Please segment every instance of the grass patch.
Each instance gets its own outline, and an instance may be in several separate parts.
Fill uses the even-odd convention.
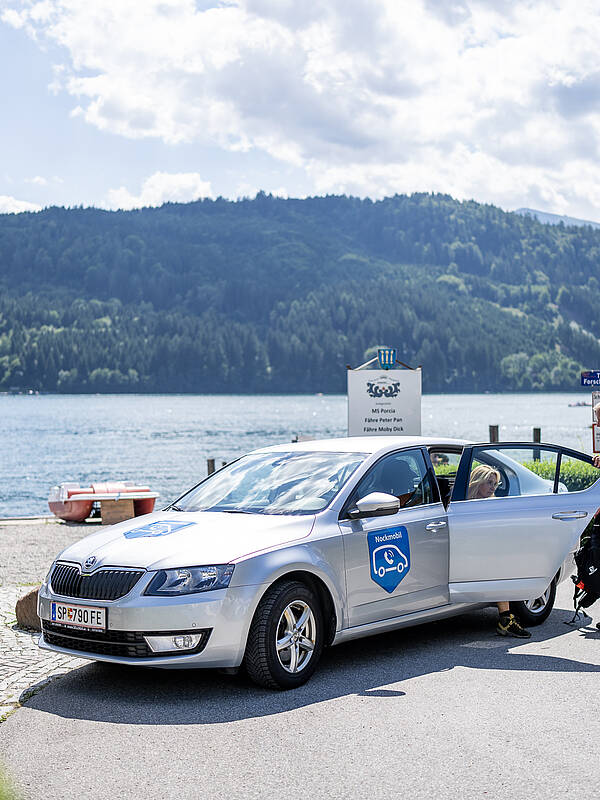
[[[0,766],[0,800],[23,800],[24,796],[17,788],[14,782],[7,773],[4,768]]]

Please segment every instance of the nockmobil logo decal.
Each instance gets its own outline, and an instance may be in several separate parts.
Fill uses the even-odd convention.
[[[150,537],[159,537],[169,535],[195,523],[191,522],[156,521],[124,532],[124,537],[128,539]]]
[[[367,537],[369,550],[371,579],[390,594],[394,591],[410,570],[410,547],[408,533],[405,526],[398,526],[369,532]]]

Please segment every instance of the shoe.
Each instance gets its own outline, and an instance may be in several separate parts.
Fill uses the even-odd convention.
[[[531,633],[522,627],[515,616],[515,615],[510,612],[503,612],[500,616],[496,630],[499,635],[506,636],[510,636],[520,638],[531,638]]]
[[[600,622],[596,623],[596,627],[599,631],[600,629]]]

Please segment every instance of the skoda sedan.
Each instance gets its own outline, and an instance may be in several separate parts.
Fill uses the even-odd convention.
[[[510,601],[525,624],[541,624],[551,611],[557,584],[566,574],[563,564],[577,546],[579,537],[600,506],[599,474],[588,456],[559,446],[534,443],[472,444],[457,440],[420,437],[359,437],[265,447],[241,457],[199,483],[164,510],[99,530],[65,549],[53,563],[39,593],[42,648],[102,661],[167,668],[245,668],[256,684],[281,689],[297,687],[313,675],[324,647],[367,635],[435,620],[498,601]],[[472,475],[483,464],[494,470],[497,486],[492,496],[477,500]]]

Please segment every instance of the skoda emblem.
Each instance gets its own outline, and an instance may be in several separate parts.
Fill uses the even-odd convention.
[[[91,569],[96,564],[97,560],[96,556],[90,556],[85,560],[84,564],[84,568],[87,569]]]

